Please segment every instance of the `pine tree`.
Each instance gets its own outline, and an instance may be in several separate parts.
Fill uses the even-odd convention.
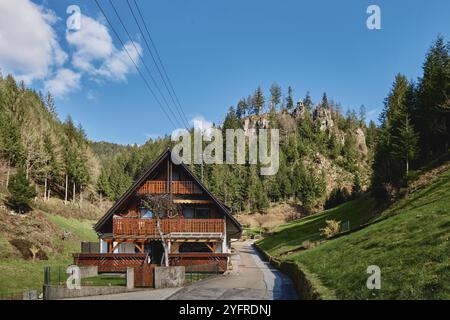
[[[258,115],[263,112],[264,112],[264,108],[265,100],[264,95],[260,86],[259,85],[255,92],[253,98],[253,109],[255,114]]]
[[[230,107],[228,112],[224,120],[223,126],[223,130],[230,129],[237,129],[242,127],[238,116],[234,108],[235,107]]]
[[[286,99],[286,107],[288,111],[292,111],[294,107],[293,96],[293,90],[291,86],[289,86],[288,89],[288,95]]]
[[[57,112],[54,99],[54,98],[49,91],[45,97],[45,106],[50,114],[56,119],[57,117]]]
[[[323,108],[329,108],[329,104],[327,95],[324,91],[322,98],[322,100],[320,106]]]
[[[281,97],[282,93],[281,87],[277,84],[275,83],[271,86],[270,90],[271,96],[271,108],[273,108],[276,110],[278,105],[281,101]]]
[[[18,212],[21,213],[27,212],[31,208],[30,205],[32,199],[36,196],[36,192],[35,187],[31,186],[30,182],[26,177],[26,175],[23,169],[19,169],[15,175],[11,179],[8,189],[10,195],[7,199],[7,204],[12,208]]]
[[[240,119],[241,119],[246,116],[246,104],[245,99],[242,99],[238,102],[236,112],[236,116]]]
[[[361,105],[359,111],[359,118],[360,126],[362,127],[366,127],[366,109],[364,105]]]
[[[375,150],[374,163],[374,182],[375,194],[381,197],[385,197],[386,184],[396,187],[400,187],[405,175],[405,171],[409,171],[409,161],[413,159],[416,155],[417,149],[417,136],[409,121],[411,112],[413,108],[413,87],[404,76],[399,74],[396,77],[393,85],[391,91],[385,101],[385,106],[380,118],[381,126],[377,134],[377,142]],[[406,170],[403,164],[406,163]]]
[[[306,92],[305,96],[303,100],[303,104],[306,109],[309,112],[311,112],[313,108],[314,103],[313,102],[309,92],[310,91]]]
[[[434,158],[440,154],[447,152],[449,144],[448,140],[450,128],[447,127],[448,114],[444,113],[441,107],[445,105],[448,96],[450,96],[450,60],[448,48],[445,44],[443,37],[439,36],[428,52],[423,67],[423,76],[418,83],[417,106],[412,120],[416,127],[420,136],[420,147],[423,161]]]
[[[397,134],[393,137],[392,150],[393,154],[397,157],[405,162],[405,170],[406,176],[408,176],[410,165],[410,161],[415,160],[417,156],[418,152],[418,144],[419,136],[415,131],[410,121],[409,115],[407,113],[405,116],[405,120],[402,122],[397,130]]]

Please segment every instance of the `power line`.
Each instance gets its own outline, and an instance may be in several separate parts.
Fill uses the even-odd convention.
[[[161,109],[173,126],[175,130],[177,127],[172,120],[170,116],[169,116],[159,100],[149,84],[147,80],[144,76],[142,72],[134,60],[118,34],[105,12],[99,3],[98,0],[95,0],[96,3],[99,9],[102,13],[115,35],[118,39],[138,72],[149,90]]]
[[[115,13],[119,21],[126,33],[137,53],[142,63],[150,76],[151,79],[154,85],[157,89],[167,107],[177,121],[177,122],[181,123],[181,127],[183,127],[184,126],[182,122],[183,121],[179,122],[180,121],[175,114],[167,101],[164,94],[162,92],[157,82],[153,76],[152,73],[146,63],[141,54],[137,48],[135,43],[132,38],[130,34],[112,1],[113,0],[109,0],[109,2]]]
[[[133,17],[135,22],[138,27],[146,45],[149,51],[153,61],[157,69],[167,91],[172,101],[175,106],[179,116],[185,123],[188,127],[188,121],[186,117],[180,104],[177,105],[177,103],[174,98],[174,96],[166,83],[171,81],[170,80],[167,75],[164,69],[163,70],[166,77],[165,78],[158,63],[156,60],[154,55],[145,35],[130,3],[129,0],[126,0],[129,9]],[[162,68],[164,67],[158,53],[156,48],[152,42],[155,52],[158,56],[158,59],[160,63]],[[167,77],[168,81],[165,81]],[[171,86],[173,92],[173,86]]]
[[[161,65],[162,70],[166,77],[170,87],[172,91],[180,109],[183,114],[185,119],[187,120],[187,118],[184,112],[179,99],[175,91],[171,81],[167,73],[164,65],[161,58],[156,46],[152,38],[148,27],[144,19],[141,11],[136,1],[137,0],[133,0],[136,7],[141,20],[147,33],[148,37],[149,38],[153,48],[154,48],[156,55]]]

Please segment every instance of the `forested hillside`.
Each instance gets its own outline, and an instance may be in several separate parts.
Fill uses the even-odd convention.
[[[295,267],[308,277],[315,288],[324,298],[355,299],[450,299],[449,279],[450,194],[450,149],[450,44],[445,44],[443,37],[438,37],[427,53],[423,67],[423,76],[416,81],[408,80],[403,74],[398,74],[385,101],[385,107],[380,118],[381,123],[375,142],[373,171],[373,192],[360,198],[319,214],[279,226],[274,233],[259,242],[259,246],[269,254],[279,259],[295,262]],[[369,265],[377,265],[382,271],[382,284],[380,290],[369,290],[366,285],[367,269]],[[349,227],[342,231],[343,222]]]
[[[67,200],[81,200],[85,197],[97,194],[94,187],[100,172],[100,166],[99,162],[90,149],[86,134],[81,126],[74,123],[70,117],[63,122],[58,119],[53,98],[50,93],[44,96],[26,87],[22,83],[18,85],[11,75],[5,78],[0,77],[0,159],[1,165],[0,179],[2,187],[8,187],[13,173],[18,169],[22,169],[26,177],[36,189],[37,197],[45,199],[55,196]]]
[[[373,121],[367,128],[364,107],[360,108],[359,113],[350,111],[343,115],[339,104],[329,101],[325,93],[320,103],[314,104],[308,94],[294,106],[293,89],[288,87],[286,98],[282,99],[282,89],[274,83],[271,88],[269,96],[265,97],[262,89],[258,87],[253,95],[239,101],[235,107],[231,107],[225,117],[220,129],[276,128],[280,130],[280,169],[275,176],[260,176],[258,166],[242,165],[192,165],[191,168],[197,176],[201,178],[208,188],[236,212],[264,212],[271,203],[288,202],[298,203],[306,213],[319,210],[325,206],[335,205],[361,193],[370,185],[374,138],[377,130]],[[114,161],[105,164],[98,182],[98,191],[111,200],[117,199],[142,172],[148,167],[153,159],[172,143],[168,137],[154,141],[150,140],[144,145],[129,147],[120,151]]]

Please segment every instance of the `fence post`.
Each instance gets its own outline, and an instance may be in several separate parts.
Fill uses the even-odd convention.
[[[50,283],[50,267],[46,266],[48,267],[44,267],[44,283],[45,285],[49,285]]]
[[[136,270],[138,273],[139,271],[132,267],[127,267],[126,278],[126,283],[127,289],[133,289],[135,286],[134,279],[135,281],[135,274]],[[143,278],[143,275],[142,276]]]

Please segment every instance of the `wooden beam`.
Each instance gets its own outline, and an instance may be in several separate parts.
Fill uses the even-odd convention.
[[[113,251],[124,241],[118,240],[116,244],[116,246],[115,244],[111,251],[111,253],[115,252]]]
[[[195,199],[176,199],[175,198],[174,203],[185,204],[211,204],[212,202],[211,200]]]
[[[215,252],[215,248],[213,247],[215,247],[213,243],[213,246],[212,246],[207,243],[205,243],[208,248],[214,253]]]
[[[142,253],[144,253],[144,249],[143,244],[142,244],[141,248],[138,243],[134,243],[135,248],[136,248]]]

